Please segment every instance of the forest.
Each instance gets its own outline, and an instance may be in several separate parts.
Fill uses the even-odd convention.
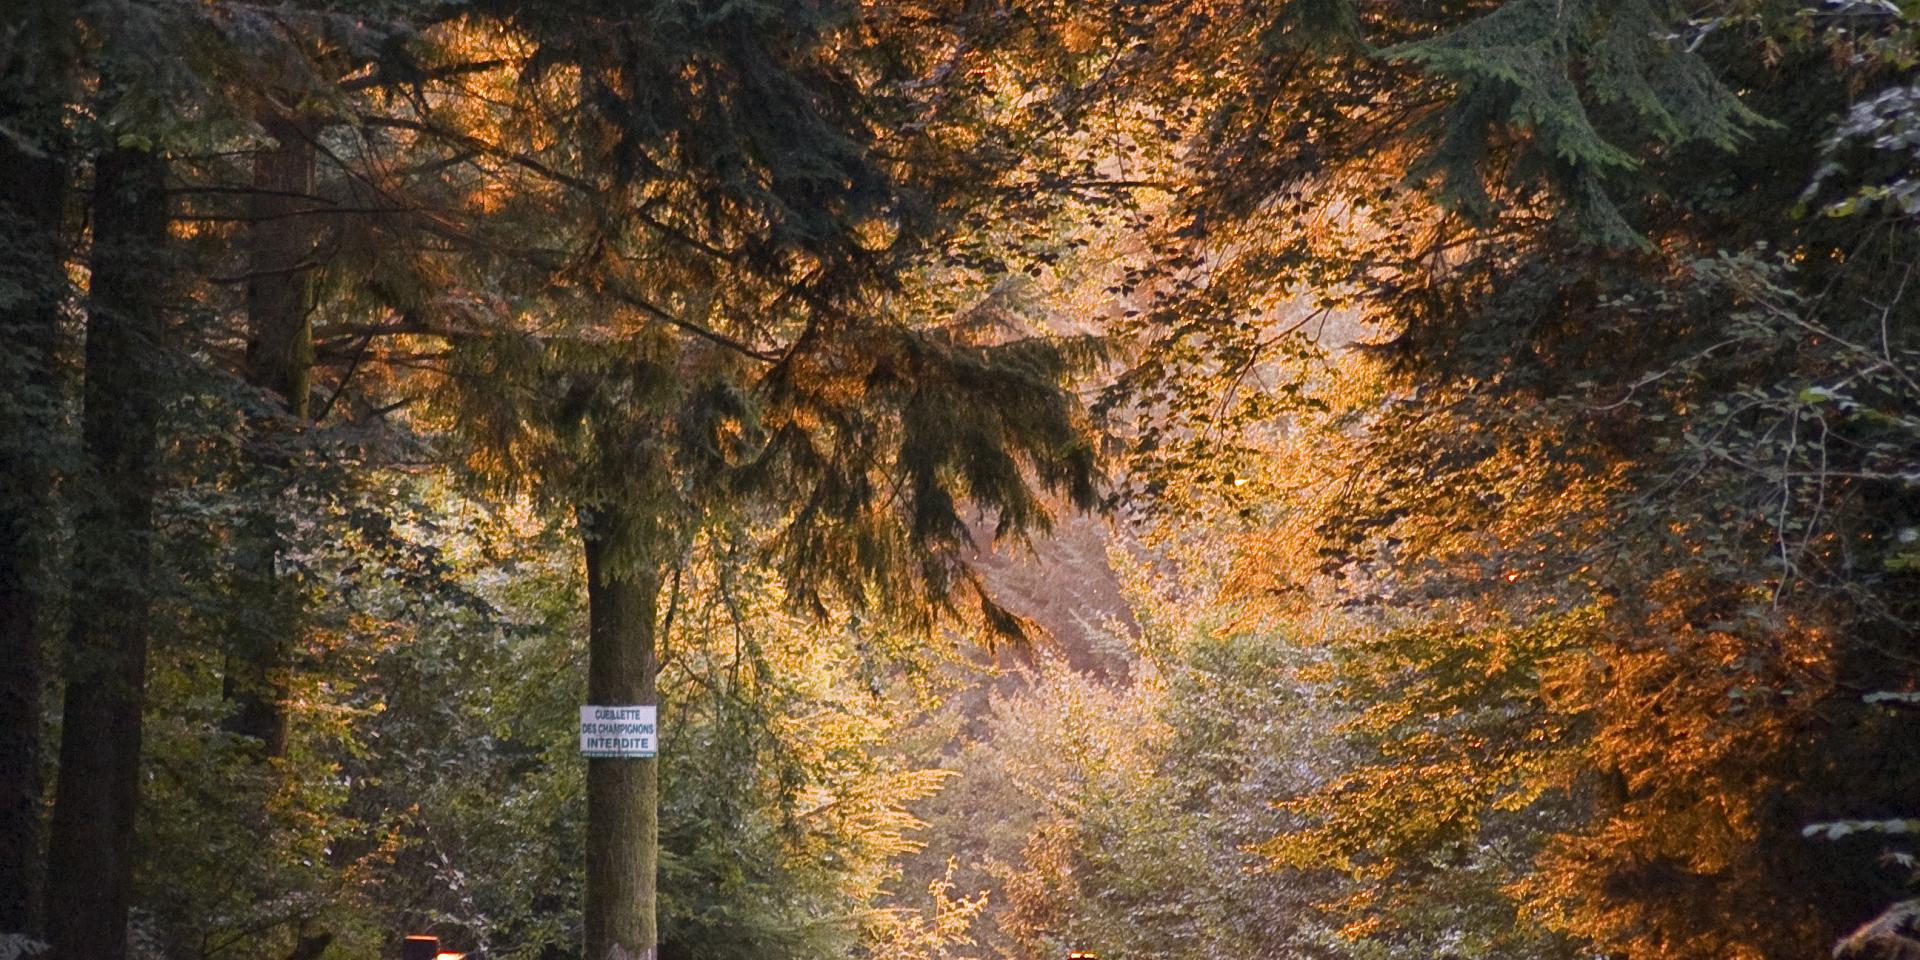
[[[1917,960],[1920,921],[1920,0],[3,0],[0,19],[0,960],[399,960],[407,935],[487,960]]]

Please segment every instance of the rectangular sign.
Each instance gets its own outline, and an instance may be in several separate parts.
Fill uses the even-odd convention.
[[[581,754],[591,758],[650,758],[656,756],[658,746],[657,707],[653,705],[612,706],[608,705],[588,705],[580,708],[579,732]]]

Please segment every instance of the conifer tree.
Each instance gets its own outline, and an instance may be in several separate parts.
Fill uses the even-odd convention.
[[[75,71],[73,25],[51,4],[27,4],[10,40],[18,50],[0,69],[0,115],[7,116],[8,134],[0,139],[0,316],[0,767],[9,772],[0,788],[0,933],[39,934],[44,792],[43,697],[53,624],[49,600],[56,596],[54,458],[60,443],[61,314],[72,293],[64,272],[67,138],[60,121]]]
[[[831,602],[887,609],[924,625],[959,592],[972,590],[986,618],[1006,630],[1018,622],[990,602],[961,559],[970,545],[963,510],[997,515],[997,533],[1012,536],[1047,523],[1038,487],[1056,490],[1077,509],[1094,504],[1095,461],[1065,375],[1088,354],[1086,345],[953,325],[901,287],[902,270],[924,257],[936,218],[881,150],[882,130],[913,139],[919,103],[895,83],[916,54],[863,33],[853,7],[829,4],[802,11],[751,4],[658,5],[639,18],[628,8],[588,2],[480,7],[537,45],[521,70],[524,108],[563,118],[562,137],[533,141],[460,133],[435,109],[382,123],[507,163],[515,190],[490,188],[488,220],[466,219],[474,260],[451,268],[476,299],[513,304],[508,310],[435,316],[420,329],[451,341],[449,395],[478,473],[507,488],[531,491],[574,517],[589,571],[590,701],[644,703],[655,698],[661,586],[688,539],[709,517],[738,510],[778,531],[769,546],[796,607],[824,616]],[[593,957],[651,957],[655,949],[656,761],[590,759],[586,950]],[[910,154],[941,159],[922,171],[951,172],[952,147],[915,140]]]
[[[286,446],[309,421],[314,275],[316,269],[315,124],[269,105],[261,123],[269,142],[260,147],[253,163],[253,191],[247,202],[246,263],[247,346],[244,373],[248,384],[262,391],[280,408],[261,418],[253,468],[257,474],[284,473],[286,456],[273,448]],[[288,652],[294,647],[301,627],[297,601],[276,573],[282,539],[276,529],[279,496],[265,499],[246,525],[247,603],[237,620],[235,650],[224,681],[234,706],[233,731],[261,742],[264,757],[278,756],[285,750]],[[286,96],[266,98],[273,105]]]
[[[961,559],[970,543],[961,511],[970,507],[996,514],[1004,534],[1044,525],[1048,516],[1029,484],[1055,488],[1081,509],[1093,504],[1093,461],[1063,382],[1071,364],[1060,346],[1039,341],[971,348],[922,333],[842,331],[851,343],[822,337],[790,358],[795,374],[736,358],[702,340],[653,334],[602,344],[507,336],[461,346],[454,376],[471,383],[459,414],[481,442],[476,456],[486,471],[573,511],[586,559],[590,629],[589,701],[604,704],[656,703],[662,584],[704,518],[743,511],[779,529],[772,545],[793,603],[823,613],[830,598],[923,619],[972,582]],[[587,937],[600,955],[639,954],[653,947],[658,774],[653,760],[590,760]],[[1010,619],[981,594],[988,618]]]
[[[87,489],[76,511],[76,544],[72,572],[74,607],[66,648],[66,682],[59,771],[49,839],[48,931],[54,957],[64,960],[116,960],[126,955],[148,644],[155,474],[166,340],[162,300],[168,285],[165,161],[150,148],[114,145],[96,154],[83,425]]]

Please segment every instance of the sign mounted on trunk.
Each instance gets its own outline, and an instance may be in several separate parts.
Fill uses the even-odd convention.
[[[651,758],[656,756],[658,747],[657,710],[656,705],[630,705],[624,706],[588,705],[580,708],[579,736],[581,753],[590,758]]]

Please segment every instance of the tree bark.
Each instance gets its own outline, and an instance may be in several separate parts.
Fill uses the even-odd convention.
[[[56,93],[26,104],[25,78],[7,77],[3,82],[13,96],[0,96],[0,115],[12,116],[13,134],[0,138],[0,279],[0,286],[15,292],[0,302],[0,769],[8,772],[0,778],[0,932],[40,933],[44,786],[44,702],[54,503],[51,492],[56,474],[49,460],[56,443],[59,421],[61,313],[69,288],[64,269],[62,231],[66,176],[57,81],[51,84]]]
[[[124,960],[126,951],[149,624],[152,519],[161,381],[172,374],[153,362],[163,354],[162,298],[167,278],[165,251],[168,227],[162,159],[148,151],[115,148],[98,157],[93,198],[92,280],[87,325],[83,442],[88,471],[76,516],[72,576],[73,614],[68,637],[60,764],[49,838],[47,927],[54,960]]]
[[[249,335],[244,375],[251,385],[276,395],[283,405],[285,421],[270,417],[257,421],[251,467],[256,477],[283,478],[290,462],[281,441],[308,421],[313,348],[310,321],[312,294],[314,150],[309,131],[293,118],[270,118],[262,123],[276,143],[256,154],[253,179],[255,191],[248,200],[246,297]],[[270,480],[263,490],[263,501],[242,526],[241,574],[235,592],[244,600],[225,676],[225,693],[235,707],[227,729],[260,742],[263,757],[280,757],[286,749],[289,656],[301,626],[299,603],[279,574],[277,561],[283,547],[276,510],[285,482]]]
[[[658,759],[591,759],[587,761],[588,830],[584,952],[585,960],[654,960],[657,945]],[[579,514],[586,563],[590,633],[588,700],[593,705],[657,704],[658,653],[656,635],[662,564],[648,550],[646,531],[629,510],[618,506]]]
[[[262,124],[276,144],[256,154],[253,181],[256,192],[249,198],[247,300],[249,329],[247,380],[280,396],[289,414],[299,421],[308,418],[313,345],[309,319],[312,303],[315,150],[308,127],[296,118],[268,118]]]

